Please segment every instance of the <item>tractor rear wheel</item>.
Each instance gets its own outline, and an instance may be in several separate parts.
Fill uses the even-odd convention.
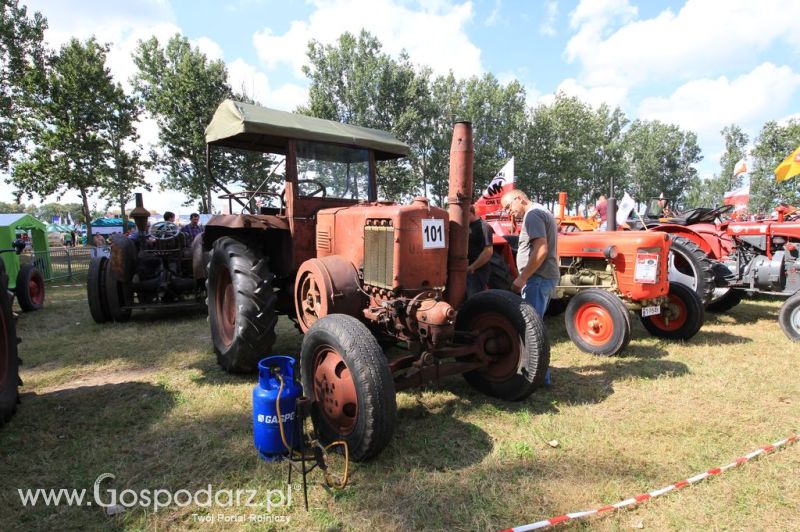
[[[396,418],[396,400],[393,378],[385,357],[377,341],[366,326],[353,317],[342,314],[331,314],[316,321],[305,334],[301,349],[301,364],[304,390],[312,397],[312,420],[322,443],[327,444],[336,441],[346,441],[350,458],[355,461],[365,460],[376,455],[387,446],[393,434]]]
[[[696,243],[685,237],[672,235],[669,257],[668,276],[669,280],[683,284],[696,292],[704,304],[709,304],[712,300],[715,286],[713,264],[706,254]]]
[[[0,260],[0,426],[10,419],[16,410],[18,399],[18,387],[21,383],[18,373],[19,361],[17,347],[16,329],[11,307],[8,289],[8,280],[4,264]]]
[[[465,380],[474,388],[490,396],[511,401],[522,401],[544,384],[550,358],[550,346],[542,320],[531,306],[515,293],[497,290],[489,290],[477,294],[465,302],[458,312],[455,330],[479,333],[483,343],[482,348],[492,359],[488,367],[464,373]]]
[[[693,337],[700,329],[704,321],[704,310],[702,302],[695,291],[678,282],[669,282],[668,304],[662,307],[662,314],[644,317],[640,316],[643,325],[651,335],[662,338],[674,340],[687,340]]]
[[[495,252],[492,256],[488,264],[490,274],[488,283],[489,288],[510,291],[514,279],[508,266],[501,255]]]
[[[796,292],[785,301],[781,307],[779,313],[779,323],[783,331],[789,339],[796,342],[800,340],[800,292]]]
[[[44,279],[42,273],[32,264],[25,264],[20,267],[19,272],[17,276],[15,292],[21,308],[24,312],[39,310],[44,305],[45,293]]]
[[[258,361],[269,352],[276,338],[274,330],[277,320],[275,308],[276,296],[273,290],[273,275],[269,271],[267,258],[260,252],[231,237],[222,237],[214,242],[208,267],[207,286],[207,301],[212,340],[219,365],[226,371],[232,373],[251,373],[257,370]]]
[[[91,316],[96,323],[104,323],[109,321],[110,317],[107,306],[105,280],[105,270],[108,259],[103,256],[92,258],[89,265],[87,279],[87,297]]]
[[[630,317],[627,309],[619,297],[602,289],[590,288],[581,291],[570,299],[566,309],[565,320],[566,329],[570,338],[580,350],[588,353],[607,356],[618,354],[628,345],[631,335],[631,328]]]
[[[732,288],[724,287],[714,289],[714,296],[711,302],[707,305],[706,310],[713,312],[725,312],[738,305],[744,297],[744,291]]]
[[[564,297],[564,298],[555,299],[551,299],[549,302],[544,315],[550,317],[554,316],[558,316],[564,313],[566,309],[569,302],[568,298]]]
[[[104,277],[105,285],[105,297],[107,313],[110,321],[119,322],[126,322],[130,320],[132,310],[128,307],[132,301],[132,294],[128,283],[119,279],[119,276],[112,271],[112,261],[108,260],[105,264],[105,273]],[[127,274],[123,273],[122,278],[125,278]]]

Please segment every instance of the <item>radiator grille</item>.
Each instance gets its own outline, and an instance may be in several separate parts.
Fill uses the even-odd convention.
[[[394,233],[394,228],[390,226],[382,226],[366,225],[365,229],[364,270],[364,280],[365,284],[383,288],[391,289],[393,284]]]
[[[332,251],[331,246],[330,232],[327,230],[318,229],[317,234],[317,242],[316,242],[318,250],[330,253]]]

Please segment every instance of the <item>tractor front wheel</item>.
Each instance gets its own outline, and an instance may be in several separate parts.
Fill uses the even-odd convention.
[[[498,290],[488,290],[477,294],[465,302],[458,312],[456,330],[477,333],[482,344],[481,348],[492,360],[486,368],[463,373],[465,380],[474,388],[490,396],[511,401],[521,401],[528,397],[539,387],[543,385],[550,358],[550,346],[542,320],[531,306],[516,294]]]
[[[268,269],[267,260],[260,252],[231,237],[222,237],[214,242],[208,267],[207,285],[207,301],[212,340],[219,365],[226,371],[232,373],[249,373],[257,371],[258,360],[268,353],[276,338],[274,330],[277,320],[275,308],[276,296],[273,290],[273,276]]]
[[[10,419],[16,410],[18,399],[18,387],[21,383],[18,374],[19,360],[18,356],[16,330],[9,297],[7,276],[4,265],[0,260],[0,426]]]
[[[353,317],[342,314],[331,314],[314,322],[305,335],[301,349],[301,363],[304,391],[313,398],[312,419],[321,441],[326,444],[341,440],[347,443],[350,458],[355,461],[362,461],[375,456],[387,446],[393,434],[396,416],[396,400],[393,378],[385,357],[377,341],[366,326]]]
[[[42,273],[32,264],[26,264],[21,266],[17,276],[15,292],[21,308],[24,312],[39,310],[44,305],[45,293],[44,279]]]
[[[619,297],[602,289],[591,288],[583,290],[570,299],[566,309],[565,320],[566,329],[570,338],[580,350],[588,353],[607,356],[618,354],[628,345],[631,335],[630,317],[627,309]]]
[[[129,284],[125,281],[126,275],[125,271],[121,277],[115,274],[112,269],[112,261],[108,260],[105,264],[105,274],[104,278],[105,286],[105,301],[109,320],[116,322],[126,322],[130,320],[132,311],[129,306],[132,301],[132,294]]]
[[[96,323],[104,323],[110,320],[106,298],[105,273],[107,258],[103,256],[91,258],[88,270],[87,281],[87,297],[91,316]]]
[[[800,292],[796,292],[785,301],[781,307],[779,313],[779,323],[786,336],[791,340],[796,342],[800,340]]]
[[[695,291],[678,282],[669,282],[668,304],[662,306],[661,314],[646,317],[640,316],[643,325],[651,335],[662,338],[674,340],[687,340],[691,338],[699,331],[704,321],[704,310],[702,301]]]

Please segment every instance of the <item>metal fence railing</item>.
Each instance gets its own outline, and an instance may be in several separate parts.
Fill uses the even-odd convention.
[[[20,257],[21,264],[32,263],[41,271],[46,281],[73,281],[86,280],[90,259],[101,250],[90,247],[62,247],[60,248],[52,248],[47,251],[25,252]]]

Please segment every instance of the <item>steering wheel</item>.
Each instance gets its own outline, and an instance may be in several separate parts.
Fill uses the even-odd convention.
[[[161,221],[152,225],[150,233],[152,236],[158,240],[169,240],[178,236],[180,229],[177,225],[171,222]]]
[[[305,196],[315,196],[321,192],[321,197],[323,198],[327,197],[327,189],[325,185],[321,182],[316,180],[310,179],[301,179],[296,182],[297,186],[304,183],[309,183],[313,184],[318,187],[311,192],[307,194],[305,193],[301,195]],[[285,188],[280,194],[281,205],[284,206],[285,204]]]
[[[712,220],[730,212],[734,209],[734,205],[723,205],[709,211],[703,218],[708,218],[712,219]]]

